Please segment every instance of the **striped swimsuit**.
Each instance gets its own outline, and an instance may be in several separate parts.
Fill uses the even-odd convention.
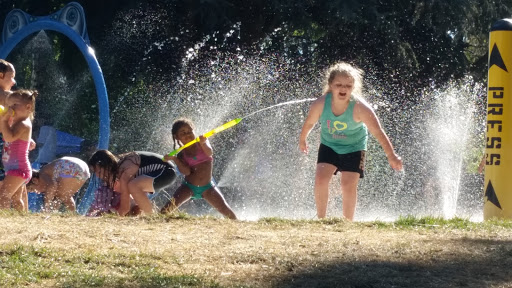
[[[169,162],[165,162],[162,160],[163,156],[158,154],[149,152],[141,151],[135,151],[140,158],[139,168],[135,177],[135,178],[141,175],[144,175],[153,178],[153,187],[155,192],[164,188],[170,185],[175,181],[176,177],[176,172],[174,166]]]

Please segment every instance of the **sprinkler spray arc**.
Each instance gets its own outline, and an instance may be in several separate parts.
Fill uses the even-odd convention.
[[[215,134],[225,130],[234,126],[241,122],[242,120],[255,114],[272,108],[289,104],[305,102],[312,101],[316,100],[316,98],[310,98],[306,99],[294,100],[281,103],[272,106],[261,109],[246,115],[242,117],[236,118],[210,131],[202,135],[206,138],[213,136]],[[189,142],[167,154],[169,156],[174,156],[182,150],[194,144],[195,143],[199,142],[200,138],[198,137],[193,140]]]

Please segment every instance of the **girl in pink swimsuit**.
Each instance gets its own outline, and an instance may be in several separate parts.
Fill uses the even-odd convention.
[[[203,135],[199,136],[200,141],[184,149],[175,156],[169,156],[167,155],[163,158],[167,161],[172,160],[177,166],[179,170],[185,177],[181,186],[177,189],[172,198],[162,209],[163,214],[175,209],[185,202],[191,199],[203,198],[223,215],[228,218],[233,219],[237,219],[234,213],[225,200],[221,192],[212,180],[213,158],[213,152],[208,140]],[[196,137],[193,130],[194,126],[190,120],[186,119],[178,119],[173,123],[172,130],[172,134],[175,144],[183,145],[195,139]]]
[[[22,199],[23,192],[26,191],[26,185],[31,178],[32,174],[31,166],[28,158],[28,154],[32,132],[32,121],[34,117],[35,103],[35,98],[38,96],[37,91],[23,90],[17,90],[10,94],[6,100],[7,112],[0,116],[0,129],[5,141],[3,150],[2,161],[6,174],[3,185],[0,190],[0,209],[9,209],[11,206],[11,201],[18,203],[17,205],[13,205],[13,207],[21,207],[21,211],[25,210]]]

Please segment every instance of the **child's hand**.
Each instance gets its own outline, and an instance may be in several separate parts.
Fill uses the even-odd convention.
[[[173,156],[165,155],[163,158],[164,161],[171,161],[176,162],[177,157],[175,156]]]
[[[486,155],[484,154],[481,160],[478,168],[478,171],[481,175],[482,174],[485,168],[486,162]]]
[[[305,154],[308,154],[309,151],[308,146],[306,141],[299,141],[299,150]]]
[[[403,164],[401,159],[397,154],[393,153],[393,154],[388,156],[388,161],[390,165],[392,168],[393,169],[397,171],[401,171],[403,168]]]
[[[206,143],[206,139],[208,139],[202,135],[200,135],[199,138],[199,143],[203,144]]]
[[[1,115],[2,120],[7,121],[9,120],[12,115],[13,117],[15,113],[13,109],[12,108],[8,108],[6,112]]]
[[[30,151],[34,150],[36,147],[36,142],[32,139],[30,139],[29,150]]]

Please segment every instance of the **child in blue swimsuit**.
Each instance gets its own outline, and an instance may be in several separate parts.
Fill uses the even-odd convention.
[[[199,136],[200,141],[183,150],[175,156],[169,156],[167,155],[163,158],[167,161],[172,160],[177,166],[179,170],[185,177],[181,186],[177,189],[172,198],[162,209],[163,214],[175,209],[185,202],[191,199],[203,198],[223,215],[228,218],[233,219],[237,219],[234,213],[225,200],[221,192],[212,180],[213,158],[213,153],[212,148],[208,140],[203,135]],[[181,146],[195,139],[194,126],[190,120],[186,119],[178,119],[173,123],[172,132],[175,149],[177,144]]]

